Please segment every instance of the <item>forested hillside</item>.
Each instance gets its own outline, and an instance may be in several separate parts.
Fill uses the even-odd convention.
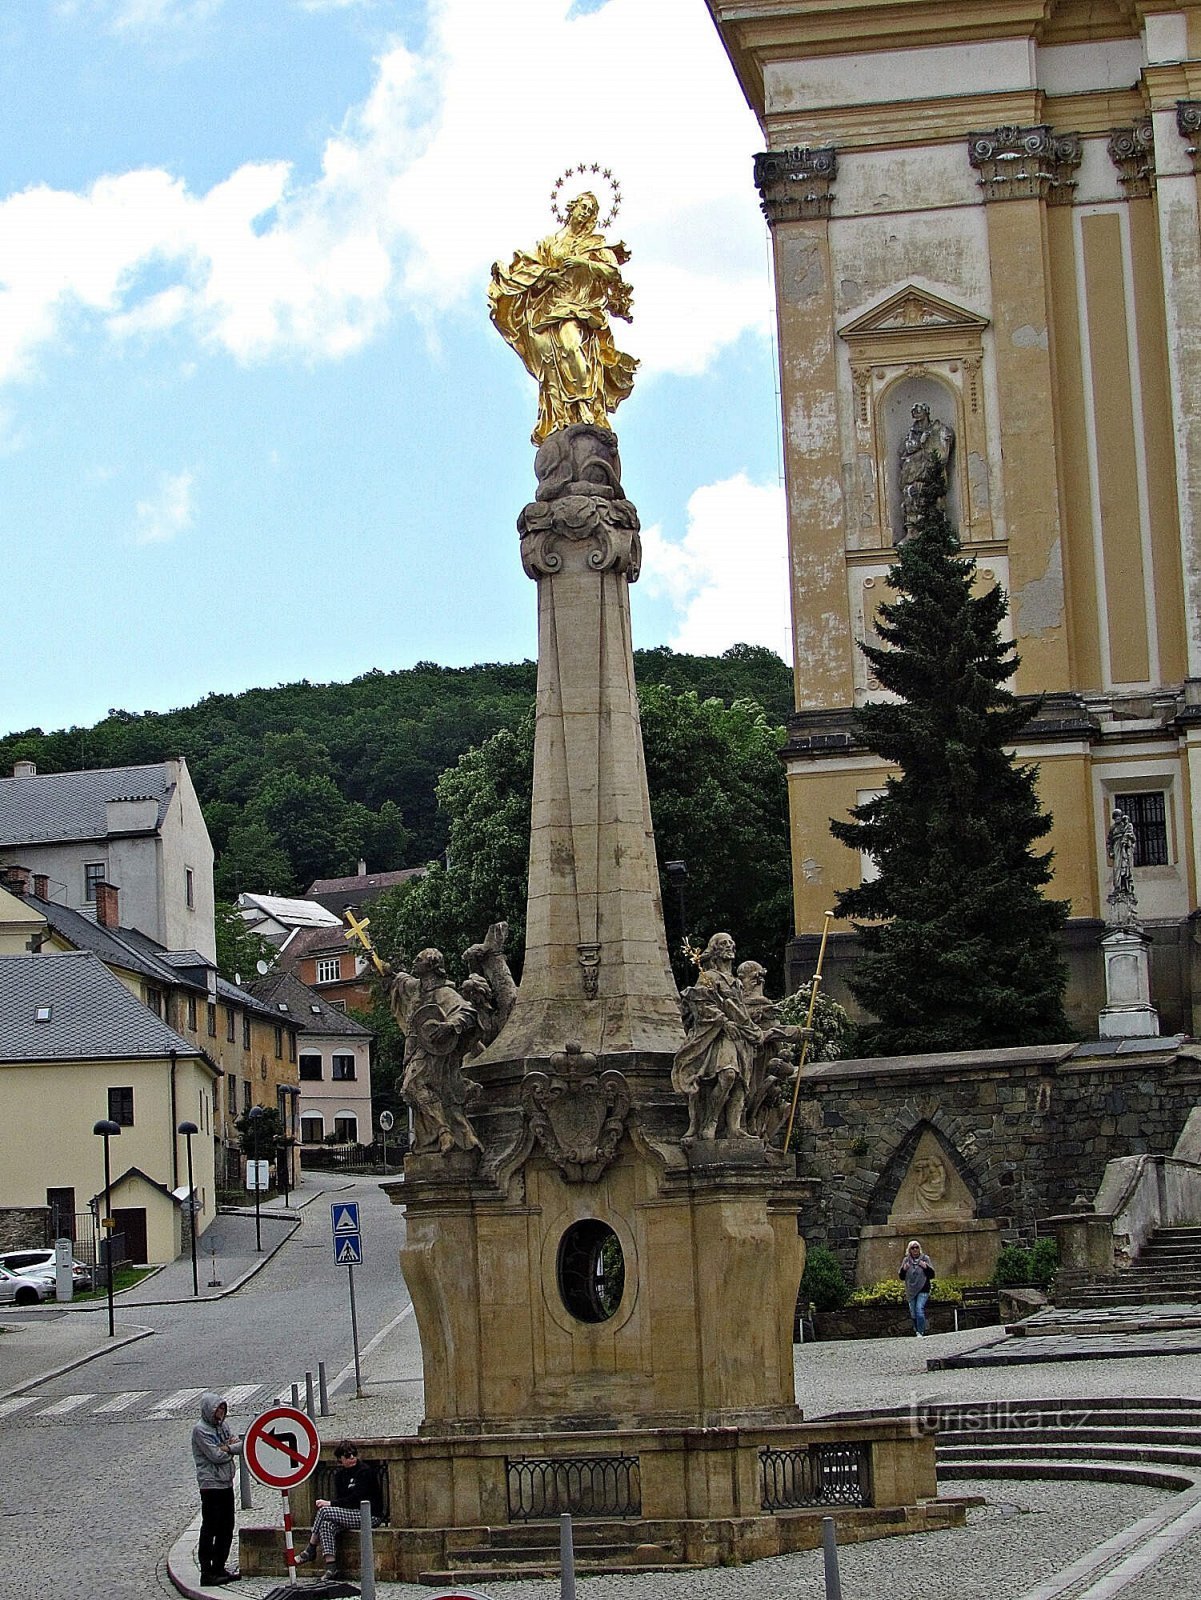
[[[299,683],[206,698],[193,706],[163,713],[117,710],[91,728],[16,731],[0,739],[0,774],[8,774],[17,759],[32,759],[42,772],[141,764],[180,755],[187,759],[216,849],[218,895],[230,899],[243,889],[297,892],[315,877],[353,872],[361,856],[374,871],[425,863],[445,849],[447,822],[439,813],[435,789],[438,775],[501,728],[515,728],[532,704],[537,674],[534,662],[447,668],[426,662],[399,672],[372,671],[346,684]],[[736,646],[719,657],[681,655],[664,648],[635,652],[635,669],[640,685],[661,684],[730,702],[757,700],[773,724],[783,723],[791,707],[791,673],[778,656],[762,647]]]

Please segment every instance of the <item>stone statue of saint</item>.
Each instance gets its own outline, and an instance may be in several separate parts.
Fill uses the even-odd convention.
[[[681,993],[687,1039],[673,1060],[672,1087],[688,1096],[689,1121],[683,1142],[748,1137],[743,1118],[757,1047],[763,1043],[763,1034],[748,1012],[742,987],[734,973],[735,942],[728,933],[713,934],[700,958],[698,982]]]
[[[1117,911],[1119,920],[1133,920],[1136,914],[1137,906],[1133,873],[1135,861],[1135,831],[1130,818],[1120,809],[1115,807],[1106,842],[1108,856],[1112,864],[1111,889],[1106,901]]]
[[[412,975],[382,962],[380,968],[392,1013],[406,1039],[401,1094],[414,1111],[414,1153],[421,1154],[482,1148],[467,1117],[467,1108],[479,1094],[479,1086],[463,1076],[463,1059],[482,1037],[480,1011],[449,982],[441,952],[428,947],[417,954]]]
[[[596,229],[600,206],[592,192],[582,192],[567,205],[565,222],[559,231],[540,241],[532,254],[518,250],[508,268],[494,262],[488,293],[492,321],[539,384],[539,415],[532,437],[536,445],[556,431],[579,423],[608,427],[608,417],[631,392],[638,361],[617,349],[610,327],[610,316],[630,321],[632,292],[619,270],[630,255],[623,242],[609,244]]]
[[[798,1067],[794,1047],[810,1034],[810,1030],[783,1022],[780,1003],[769,999],[764,992],[766,969],[759,963],[751,960],[740,963],[736,972],[747,1012],[762,1034],[761,1043],[754,1048],[750,1083],[747,1094],[744,1120],[747,1131],[769,1144],[788,1119]]]
[[[930,511],[941,504],[948,492],[948,470],[956,437],[952,427],[932,417],[928,405],[919,401],[911,410],[912,425],[899,450],[899,482],[902,528],[897,543],[910,536],[916,531]]]

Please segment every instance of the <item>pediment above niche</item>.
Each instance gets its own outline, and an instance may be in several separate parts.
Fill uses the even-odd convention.
[[[918,1225],[925,1221],[969,1220],[975,1216],[975,1208],[971,1194],[955,1167],[954,1161],[933,1130],[927,1127],[922,1133],[889,1214],[888,1222]]]
[[[957,339],[978,343],[981,333],[988,325],[988,319],[909,283],[871,310],[838,329],[841,337],[850,344],[884,341],[915,335],[950,335]]]

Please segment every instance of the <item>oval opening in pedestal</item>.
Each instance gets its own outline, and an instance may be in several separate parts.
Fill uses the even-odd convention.
[[[625,1285],[625,1261],[619,1238],[612,1228],[598,1219],[587,1219],[572,1224],[563,1235],[558,1248],[557,1273],[559,1292],[564,1305],[573,1317],[585,1323],[605,1322],[616,1313],[621,1303]]]

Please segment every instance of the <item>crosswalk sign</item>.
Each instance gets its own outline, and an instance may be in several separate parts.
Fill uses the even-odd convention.
[[[335,1239],[334,1250],[336,1264],[352,1266],[362,1264],[362,1257],[361,1236],[357,1234],[349,1234]]]
[[[343,1234],[360,1234],[359,1206],[358,1202],[338,1202],[331,1205],[333,1233],[336,1239]]]

